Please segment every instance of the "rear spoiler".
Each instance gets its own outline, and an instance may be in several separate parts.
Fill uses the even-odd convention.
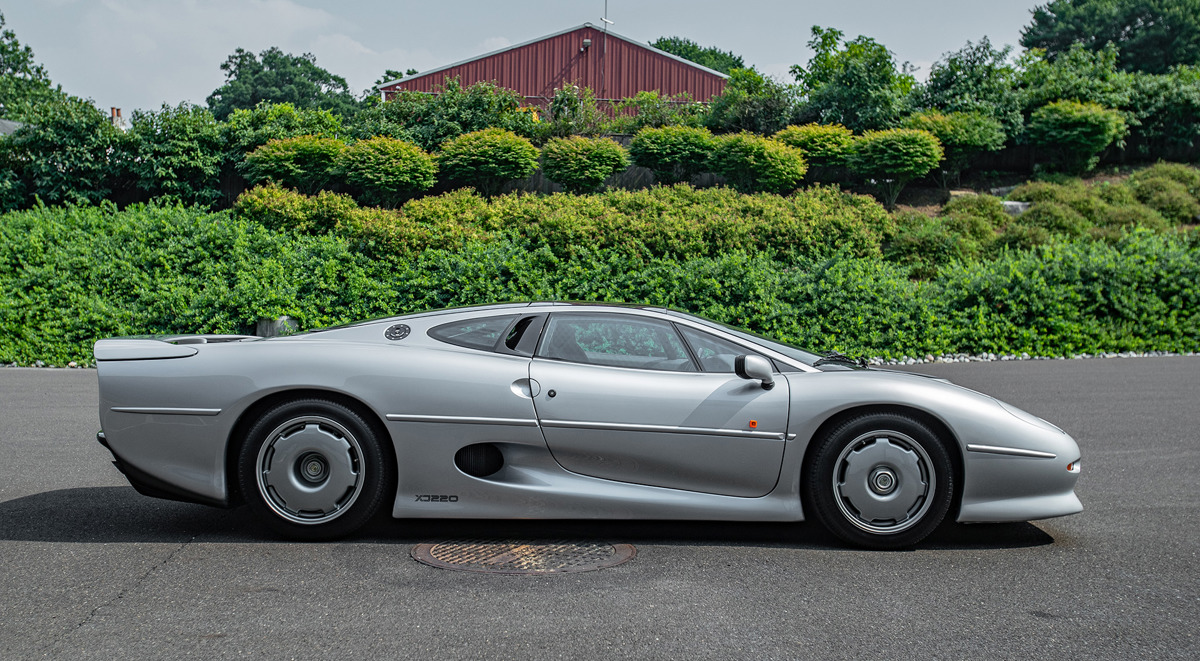
[[[97,341],[94,347],[94,355],[97,361],[147,360],[181,358],[195,355],[198,351],[194,345],[214,343],[236,342],[261,339],[257,336],[245,335],[225,335],[210,334],[206,335],[183,335],[148,337],[128,337],[104,339]]]

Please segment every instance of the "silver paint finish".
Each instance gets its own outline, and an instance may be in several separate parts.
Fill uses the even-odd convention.
[[[1052,425],[981,394],[936,379],[872,370],[822,372],[688,319],[650,309],[619,308],[619,312],[670,320],[751,348],[799,371],[774,374],[774,390],[732,375],[664,373],[620,368],[597,368],[454,347],[427,337],[429,327],[457,319],[551,311],[568,307],[515,304],[397,317],[286,337],[177,345],[148,339],[98,341],[101,425],[112,449],[123,461],[184,491],[220,501],[229,497],[226,457],[237,448],[235,424],[266,397],[324,394],[354,402],[386,427],[396,450],[400,478],[393,513],[400,517],[641,518],[780,521],[801,519],[799,480],[804,455],[815,434],[835,416],[879,406],[899,407],[929,416],[945,427],[961,468],[962,500],[958,521],[1014,521],[1065,515],[1081,510],[1067,462],[1081,456],[1074,441]],[[453,466],[455,452],[472,443],[494,443],[504,455],[505,467],[484,479],[464,475]],[[969,451],[969,445],[1055,455],[1055,459]],[[386,340],[385,329],[402,321],[413,332],[400,343]],[[456,494],[455,503],[416,502],[417,494]],[[680,428],[748,432],[746,437],[676,431]],[[579,426],[537,427],[538,413],[546,420]],[[613,311],[610,306],[571,306],[572,311]],[[620,425],[642,426],[641,432],[622,429]]]
[[[970,452],[986,453],[1013,456],[1047,459],[1053,459],[1057,456],[1053,453],[1024,449],[975,444],[968,444],[966,449]]]

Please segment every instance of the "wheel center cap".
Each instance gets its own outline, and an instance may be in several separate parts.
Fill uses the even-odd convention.
[[[324,479],[328,471],[328,467],[324,458],[316,454],[309,454],[302,458],[300,462],[301,476],[307,481],[315,483]]]
[[[897,486],[897,479],[896,475],[891,469],[884,467],[878,467],[871,472],[868,482],[870,489],[875,493],[879,495],[887,495],[893,492]]]

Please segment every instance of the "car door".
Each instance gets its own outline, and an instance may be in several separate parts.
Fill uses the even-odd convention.
[[[546,443],[557,461],[569,471],[600,478],[675,489],[745,497],[763,496],[777,483],[784,449],[789,397],[786,379],[777,379],[775,388],[765,390],[759,381],[742,379],[729,371],[703,371],[704,363],[719,367],[721,361],[699,359],[671,321],[629,313],[552,312],[530,368],[530,378],[541,387],[533,402]]]

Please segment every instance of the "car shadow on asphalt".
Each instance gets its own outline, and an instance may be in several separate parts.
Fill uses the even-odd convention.
[[[0,503],[0,540],[72,543],[185,543],[193,540],[208,543],[288,543],[263,528],[245,508],[223,509],[144,497],[130,487],[87,487],[44,492]],[[761,523],[694,521],[486,520],[442,519],[412,519],[399,521],[382,514],[347,541],[358,543],[397,544],[433,543],[451,540],[592,540],[663,545],[746,546],[801,548],[828,550],[849,549],[815,523]],[[1055,539],[1032,523],[1018,523],[966,525],[946,522],[915,549],[1012,549],[1051,545]]]

